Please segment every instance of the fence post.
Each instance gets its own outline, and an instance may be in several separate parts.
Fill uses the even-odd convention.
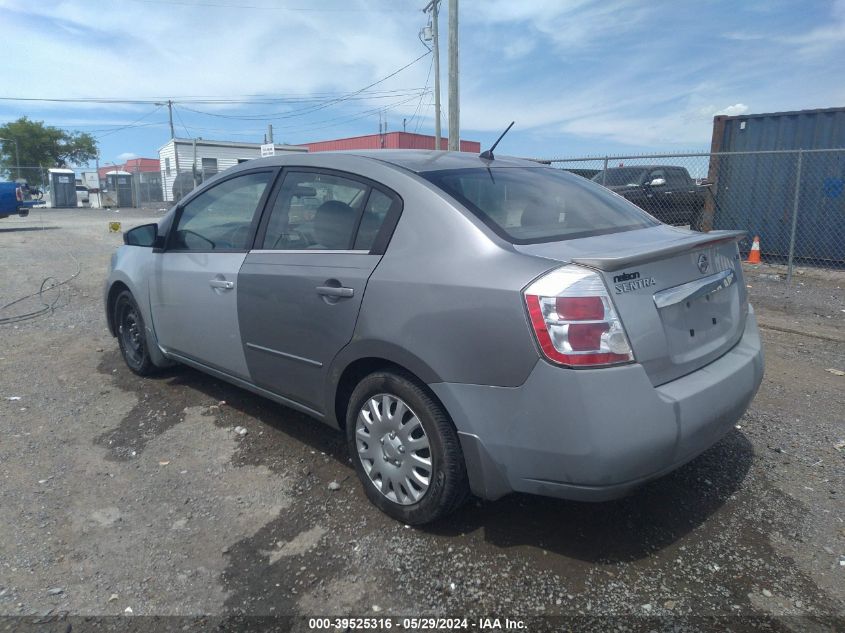
[[[603,164],[602,179],[601,184],[604,186],[606,182],[606,175],[608,167],[608,158],[606,155],[604,158]]]
[[[799,149],[798,154],[796,170],[795,189],[794,194],[792,219],[788,258],[787,288],[791,286],[793,271],[794,250],[796,234],[798,210],[799,205],[802,170],[803,149]]]

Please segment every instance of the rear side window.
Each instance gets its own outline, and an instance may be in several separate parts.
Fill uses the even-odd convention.
[[[525,244],[564,240],[637,229],[657,225],[657,221],[636,206],[597,184],[555,168],[500,168],[490,169],[476,168],[422,173],[423,177],[459,201],[499,235],[512,243]]]
[[[370,250],[372,247],[390,209],[394,202],[394,198],[374,188],[371,192],[362,216],[355,242],[354,249],[359,250]]]
[[[292,171],[287,173],[268,220],[261,248],[265,250],[371,250],[388,213],[394,204],[395,198],[363,182],[330,173]]]
[[[272,176],[272,172],[258,172],[235,177],[214,186],[198,195],[185,206],[181,214],[174,237],[173,248],[180,250],[208,251],[217,250],[245,250],[249,248],[252,237],[251,225],[258,205]]]
[[[681,189],[690,185],[691,183],[686,171],[682,169],[668,169],[667,172],[668,176],[667,183],[670,187]]]

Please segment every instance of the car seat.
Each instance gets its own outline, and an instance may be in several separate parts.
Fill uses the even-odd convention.
[[[309,247],[309,249],[330,250],[344,250],[348,249],[355,218],[355,214],[352,208],[343,202],[333,200],[322,203],[316,210],[314,221],[314,233],[317,242]]]

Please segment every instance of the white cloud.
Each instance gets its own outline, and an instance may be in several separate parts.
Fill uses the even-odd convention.
[[[303,94],[354,90],[385,75],[424,52],[416,38],[410,36],[422,21],[419,12],[372,14],[360,9],[363,2],[333,3],[338,11],[258,11],[150,3],[109,3],[93,2],[5,0],[6,20],[5,48],[16,51],[0,68],[0,77],[8,86],[16,78],[32,76],[37,68],[38,82],[26,84],[26,92],[39,96],[87,96],[167,98],[188,95],[246,95],[260,93]],[[428,65],[422,62],[379,87],[423,86]]]
[[[536,38],[514,37],[503,43],[501,48],[507,60],[512,60],[524,57],[535,50],[537,42]]]
[[[734,116],[743,114],[750,110],[748,106],[742,103],[737,103],[726,107],[714,113],[713,116],[720,115]]]
[[[767,39],[767,38],[764,34],[742,31],[730,31],[722,34],[725,39],[743,42],[752,41],[757,41]]]
[[[765,42],[790,47],[790,54],[796,54],[805,58],[817,57],[828,54],[838,48],[845,49],[845,0],[835,0],[831,5],[830,14],[824,24],[814,26],[808,29],[801,30],[795,26],[791,25],[786,32],[770,32],[738,30],[725,32],[721,35],[726,39],[740,42]]]
[[[486,0],[482,10],[465,11],[462,17],[465,23],[499,25],[510,27],[517,25],[526,26],[536,34],[543,36],[560,51],[602,47],[610,34],[617,36],[636,27],[649,15],[654,13],[655,7],[628,0],[605,0],[597,2],[593,0],[536,0],[515,2],[511,0]]]
[[[138,158],[138,154],[131,152],[125,152],[118,155],[117,158],[120,161],[126,162],[132,159]]]
[[[748,21],[744,6],[717,6],[718,0],[687,10],[668,2],[645,3],[622,0],[466,0],[461,6],[461,120],[465,136],[492,140],[514,118],[517,123],[509,141],[521,134],[549,145],[577,137],[594,144],[598,152],[608,143],[623,143],[645,149],[669,146],[705,147],[714,114],[744,114],[751,102],[760,112],[836,105],[845,100],[843,83],[835,81],[838,59],[818,63],[844,39],[845,0],[837,0],[831,19],[781,36],[769,21]],[[222,0],[201,7],[159,2],[62,0],[0,0],[6,50],[17,51],[0,65],[0,82],[30,96],[82,96],[172,98],[189,95],[304,94],[353,91],[386,75],[424,52],[415,35],[426,20],[414,0],[324,0],[320,3]],[[131,123],[143,115],[151,146],[166,136],[167,108],[149,115],[154,106],[24,103],[0,104],[1,117],[52,115],[55,120],[79,121],[83,130]],[[386,101],[350,101],[347,108],[330,107],[309,117],[280,118],[272,121],[278,137],[295,143],[339,134],[330,121],[353,117]],[[200,117],[179,106],[187,125],[206,138],[260,138],[267,120],[236,123],[224,118]],[[424,86],[430,60],[425,59],[378,87],[385,89],[416,88]],[[239,109],[229,104],[195,106],[218,115],[277,112],[281,116],[299,104],[259,104]],[[390,129],[398,129],[404,116],[413,130],[417,98],[390,112]],[[443,116],[446,120],[446,2],[441,12]],[[346,130],[376,131],[378,113],[349,124]],[[145,154],[145,148],[112,142],[122,138],[118,130],[108,137],[112,154],[129,148]],[[426,95],[419,110],[426,118],[420,132],[432,131],[430,96]],[[220,8],[225,3],[305,10],[259,10]],[[180,135],[183,125],[177,115],[174,122]],[[20,82],[21,77],[37,77],[37,81]],[[724,31],[722,39],[708,36]]]

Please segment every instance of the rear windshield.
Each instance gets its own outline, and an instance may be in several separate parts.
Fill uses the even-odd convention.
[[[563,240],[644,228],[658,224],[656,220],[631,203],[602,187],[583,178],[551,168],[527,168],[475,168],[422,173],[423,177],[459,201],[504,239],[517,244],[527,244]]]

